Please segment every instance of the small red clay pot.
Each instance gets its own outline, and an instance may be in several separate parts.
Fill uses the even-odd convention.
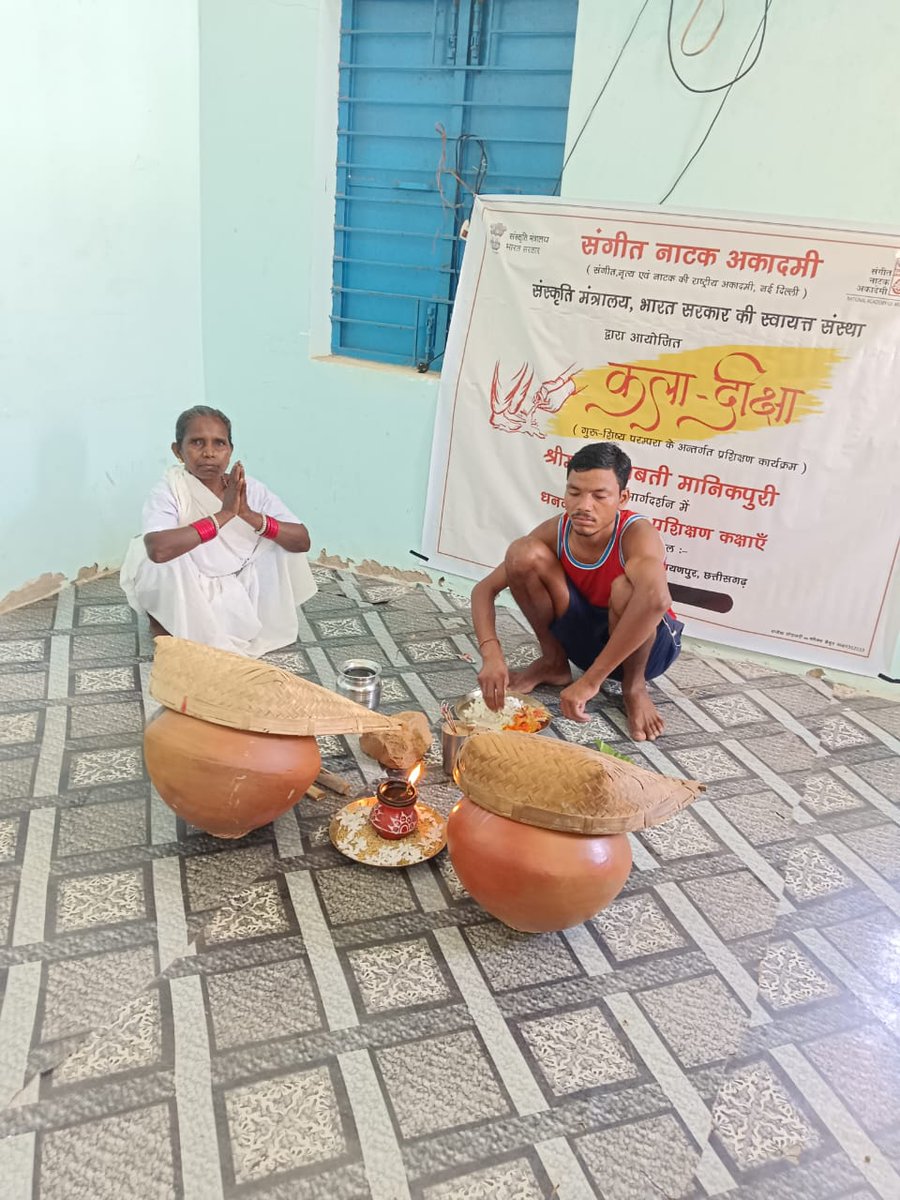
[[[163,708],[145,727],[144,754],[148,774],[165,802],[185,821],[220,838],[237,838],[274,820],[300,800],[322,767],[316,738],[255,733],[213,724]]]
[[[397,840],[407,836],[418,828],[418,815],[416,807],[418,795],[416,788],[405,780],[394,780],[390,779],[380,783],[376,791],[376,803],[370,815],[370,821],[376,832],[386,839]]]
[[[468,892],[486,911],[515,930],[534,933],[567,929],[592,917],[615,899],[627,880],[633,862],[627,835],[584,835],[561,832],[528,825],[486,811],[464,796],[453,808],[447,822],[448,853],[457,875]]]

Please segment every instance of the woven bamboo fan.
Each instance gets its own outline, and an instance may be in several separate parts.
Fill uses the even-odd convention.
[[[216,724],[254,732],[307,736],[379,731],[391,728],[391,719],[270,664],[175,637],[157,638],[149,692],[164,707]]]
[[[487,732],[473,735],[465,743],[457,761],[455,779],[465,795],[485,810],[527,824],[560,831],[594,835],[626,832],[658,825],[691,803],[706,788],[702,783],[662,776],[584,746],[523,733]]]

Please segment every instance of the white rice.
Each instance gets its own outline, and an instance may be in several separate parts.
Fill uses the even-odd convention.
[[[500,730],[513,719],[517,711],[525,706],[521,700],[507,695],[503,708],[495,712],[488,707],[483,698],[479,695],[464,705],[464,712],[459,715],[468,723],[473,724],[493,730]]]

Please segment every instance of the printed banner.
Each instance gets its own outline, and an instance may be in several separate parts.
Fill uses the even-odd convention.
[[[604,207],[543,198],[488,197],[475,202],[440,387],[424,541],[432,565],[478,579],[501,560],[510,541],[561,511],[567,462],[581,444],[616,440],[634,461],[629,505],[653,521],[666,545],[670,582],[678,588],[677,609],[692,635],[867,674],[885,670],[896,642],[900,595],[891,592],[900,530],[897,456],[900,445],[900,236],[765,220]]]

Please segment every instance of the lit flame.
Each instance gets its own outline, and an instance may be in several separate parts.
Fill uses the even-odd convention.
[[[414,786],[422,774],[423,767],[421,762],[418,762],[411,770],[407,778],[409,785]]]

